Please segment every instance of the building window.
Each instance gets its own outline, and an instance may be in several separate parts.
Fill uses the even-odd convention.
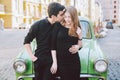
[[[116,1],[114,1],[114,4],[116,4]]]
[[[113,12],[116,13],[116,10]]]
[[[114,18],[116,18],[116,15],[114,15]]]
[[[116,6],[113,7],[116,9]]]
[[[116,23],[116,20],[112,20],[113,23]]]

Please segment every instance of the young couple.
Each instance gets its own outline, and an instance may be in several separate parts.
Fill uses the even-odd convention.
[[[77,11],[74,7],[69,7],[65,9],[65,7],[59,3],[53,2],[49,4],[48,9],[48,18],[43,19],[36,22],[32,25],[24,41],[24,45],[30,56],[34,64],[35,78],[35,80],[53,80],[54,76],[52,75],[57,74],[61,77],[62,80],[79,80],[80,70],[80,59],[78,55],[78,51],[80,47],[81,49],[82,44],[81,39],[81,31],[78,18]],[[33,55],[30,44],[34,38],[36,39],[37,43],[37,48],[35,51],[35,55]]]

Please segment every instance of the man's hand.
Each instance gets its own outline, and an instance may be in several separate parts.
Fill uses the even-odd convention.
[[[50,70],[52,74],[55,74],[57,71],[57,64],[58,63],[54,62],[53,63]]]
[[[33,63],[34,62],[38,59],[38,58],[34,56],[32,58]]]
[[[73,54],[77,53],[79,50],[79,45],[73,45],[69,48],[69,52],[71,52]]]

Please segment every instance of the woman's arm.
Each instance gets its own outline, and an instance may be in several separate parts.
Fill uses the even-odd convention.
[[[77,53],[82,46],[82,36],[81,29],[79,27],[76,32],[77,32],[79,39],[78,40],[78,44],[74,45],[72,45],[72,47],[68,50],[73,54]]]
[[[57,61],[56,54],[56,50],[51,50],[52,57],[53,61],[53,63],[50,70],[51,70],[51,73],[54,74],[57,72]]]
[[[78,26],[77,33],[79,37],[78,42],[79,48],[83,47],[82,46],[82,32],[80,28]]]
[[[59,30],[60,25],[61,24],[57,23],[56,24],[52,30],[51,43],[51,53],[53,62],[50,70],[51,70],[51,73],[54,74],[57,72],[57,59],[56,54],[57,56],[56,51],[56,49],[57,45],[56,47],[57,43],[57,34]]]

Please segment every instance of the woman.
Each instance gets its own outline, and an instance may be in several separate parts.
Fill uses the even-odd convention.
[[[82,43],[81,31],[78,18],[77,11],[74,7],[71,6],[66,9],[65,16],[64,18],[65,22],[63,25],[59,24],[56,25],[53,30],[51,43],[52,51],[51,50],[52,54],[53,62],[51,69],[51,71],[54,75],[57,71],[58,75],[63,79],[61,80],[79,80],[80,72],[80,60],[78,55],[78,51],[80,47],[81,49]]]

